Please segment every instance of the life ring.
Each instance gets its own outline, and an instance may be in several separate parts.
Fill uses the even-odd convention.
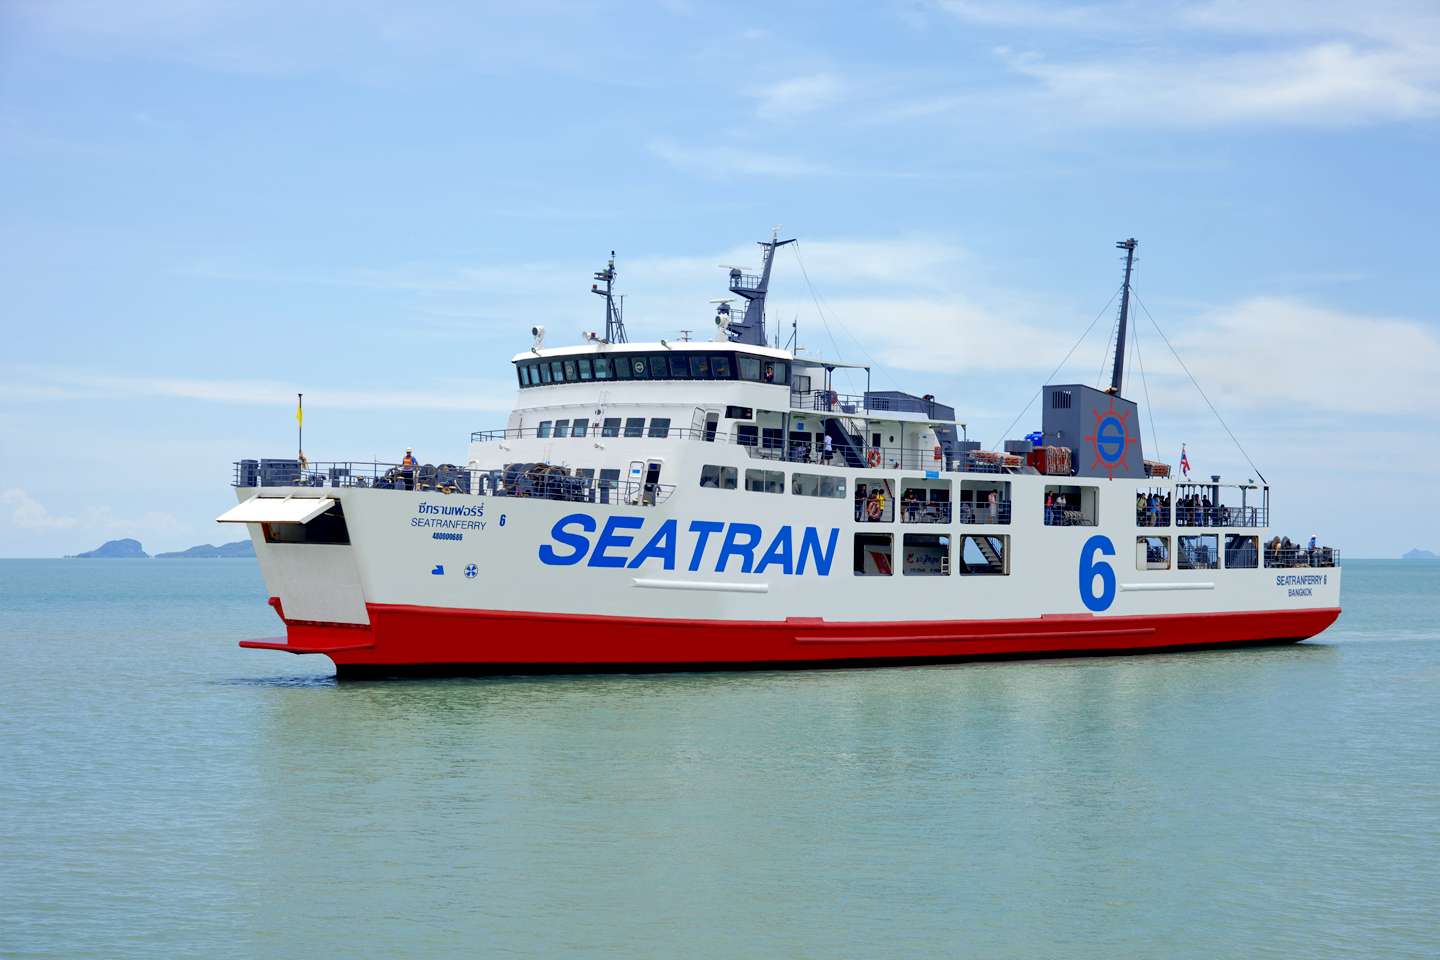
[[[869,499],[867,506],[867,515],[872,520],[878,520],[883,512],[883,505],[879,499]]]
[[[827,405],[833,405],[838,402],[838,394],[833,390],[831,391],[824,391],[822,395]]]
[[[881,455],[879,449],[872,449],[868,452],[867,459],[869,466],[874,467],[878,467],[881,462]]]

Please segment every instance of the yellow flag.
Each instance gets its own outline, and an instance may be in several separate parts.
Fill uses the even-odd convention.
[[[303,403],[300,403],[297,407],[296,418],[302,427],[303,425]]]

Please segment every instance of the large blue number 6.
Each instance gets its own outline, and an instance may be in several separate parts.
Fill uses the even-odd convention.
[[[1115,550],[1109,538],[1097,535],[1089,538],[1082,549],[1079,566],[1079,588],[1081,597],[1088,610],[1099,612],[1108,609],[1114,599],[1116,591],[1116,579],[1114,571],[1110,564],[1103,561],[1094,561],[1096,551],[1106,556],[1115,556]],[[1098,574],[1103,582],[1103,593],[1098,597],[1094,595],[1094,578]]]

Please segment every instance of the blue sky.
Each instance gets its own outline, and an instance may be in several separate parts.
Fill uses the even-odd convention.
[[[294,394],[306,393],[306,452],[312,459],[461,460],[470,431],[500,425],[515,396],[508,361],[541,322],[559,345],[603,324],[590,279],[614,248],[633,340],[710,326],[710,298],[725,295],[722,262],[758,266],[755,243],[783,223],[826,310],[821,314],[792,253],[777,260],[770,322],[798,320],[802,344],[831,358],[880,364],[874,380],[953,403],[973,437],[994,445],[1119,286],[1116,239],[1138,237],[1137,293],[1271,484],[1277,528],[1364,557],[1440,548],[1435,372],[1440,369],[1439,253],[1440,14],[1432,3],[990,4],[921,2],[887,4],[0,3],[0,556],[59,556],[129,535],[153,552],[231,538],[211,521],[229,505],[232,460],[294,453]],[[1197,472],[1244,480],[1255,473],[1142,315],[1129,395],[1153,406],[1146,456],[1176,463],[1182,441]],[[1095,382],[1113,318],[1107,310],[1057,380]],[[1033,406],[1009,436],[1039,428]]]

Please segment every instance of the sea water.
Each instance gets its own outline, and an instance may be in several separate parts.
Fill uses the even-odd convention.
[[[885,669],[337,683],[328,659],[237,649],[235,640],[281,633],[254,560],[7,560],[0,575],[0,955],[23,957],[1198,957],[1426,957],[1440,952],[1440,562],[1347,562],[1342,620],[1316,640],[1293,646],[1180,654]]]

